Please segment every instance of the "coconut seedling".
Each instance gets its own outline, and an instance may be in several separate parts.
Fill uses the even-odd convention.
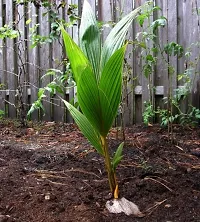
[[[132,203],[125,199],[118,199],[119,195],[118,183],[116,176],[116,169],[122,158],[123,143],[120,144],[114,155],[110,155],[107,138],[110,129],[117,114],[117,112],[120,102],[122,90],[122,81],[123,63],[127,44],[125,44],[125,39],[128,29],[132,23],[133,19],[137,16],[141,9],[139,7],[127,15],[115,25],[103,44],[99,27],[91,7],[89,3],[85,0],[84,2],[80,27],[79,34],[79,47],[61,25],[62,34],[66,50],[66,53],[70,62],[74,78],[77,88],[77,97],[81,112],[67,101],[63,100],[70,113],[84,135],[95,148],[100,155],[102,155],[105,160],[105,167],[107,171],[110,190],[114,198],[114,203],[123,207],[119,207],[115,207],[119,209],[108,209],[113,212],[117,211],[117,213],[124,211],[123,206],[128,205],[125,207],[130,209],[128,215],[131,212],[135,214],[141,215],[138,209],[130,211],[132,208]],[[109,203],[107,203],[108,208],[109,208]]]

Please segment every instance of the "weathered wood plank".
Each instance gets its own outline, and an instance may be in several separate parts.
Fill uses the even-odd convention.
[[[133,111],[134,93],[134,86],[133,88],[134,82],[134,78],[132,70],[134,66],[133,61],[133,47],[132,45],[128,45],[126,54],[125,58],[125,62],[123,76],[123,94],[122,99],[123,97],[122,104],[122,109],[124,121],[125,126],[126,125],[132,125],[134,121],[133,122],[133,117],[134,109]],[[126,15],[132,11],[133,9],[133,2],[128,0],[123,1],[122,0],[118,1],[115,7],[117,8],[116,12],[118,17],[122,17]],[[126,39],[130,41],[133,39],[133,27],[132,25],[129,29]]]
[[[178,1],[178,28],[178,43],[184,47],[186,49],[187,40],[185,39],[187,38],[185,35],[187,24],[188,22],[190,25],[190,19],[191,15],[187,15],[187,18],[184,13],[186,12],[186,5],[187,3],[185,1],[183,2]],[[185,70],[185,56],[178,60],[178,64],[177,68],[178,70],[178,74],[183,74]],[[188,104],[188,98],[183,101],[181,101],[180,106],[181,110],[184,112],[188,111],[187,110]],[[183,82],[182,80],[177,82],[178,85],[182,85],[184,84],[184,80]],[[191,98],[190,96],[190,100],[191,102]]]
[[[166,55],[164,54],[163,53],[164,59],[159,59],[159,60],[156,71],[157,73],[157,77],[161,83],[161,86],[163,83],[164,87],[164,97],[168,97],[169,91],[168,85],[169,83],[168,68],[168,64],[167,66],[168,59]],[[168,23],[167,23],[166,27],[160,29],[158,34],[159,36],[159,38],[161,50],[163,50],[164,46],[164,45],[168,43]],[[162,9],[162,11],[158,13],[159,16],[163,16],[168,19],[168,6],[167,1],[158,0],[158,7],[159,5]],[[160,53],[157,57],[161,57]],[[165,108],[167,108],[166,106]]]
[[[145,103],[147,102],[154,106],[154,93],[153,89],[154,85],[154,68],[152,64],[151,70],[152,69],[147,75],[146,77],[144,72],[142,72],[142,114],[145,110]],[[143,70],[146,64],[146,56],[152,53],[151,50],[152,46],[153,48],[153,43],[150,39],[150,41],[145,40],[147,46],[147,50],[142,50],[144,51],[142,57],[143,55],[142,64],[142,68]],[[153,16],[148,19],[148,20],[144,22],[143,27],[145,31],[146,28],[148,33],[148,27],[152,25],[151,24],[153,21]],[[148,10],[150,10],[153,8],[153,4],[152,4],[148,6]],[[145,4],[146,2],[145,0],[141,0],[141,4]]]
[[[178,43],[184,47],[185,49],[186,42],[186,38],[184,38],[185,34],[186,22],[186,20],[187,22],[190,16],[184,16],[184,15],[186,8],[186,2],[180,2],[179,0],[178,5],[178,12],[177,10],[178,16],[178,27],[177,25],[178,31]],[[178,68],[177,66],[178,72],[179,74],[184,73],[184,69],[185,57],[182,57],[178,62]],[[183,81],[179,81],[178,84],[183,84]]]
[[[48,43],[43,43],[45,44],[41,44],[39,48],[39,66],[41,67],[40,78],[45,75],[48,69],[51,68],[50,65],[51,58],[50,53],[50,44]],[[49,13],[47,13],[47,10],[49,9],[41,8],[39,10],[39,24],[40,22],[39,30],[39,34],[43,36],[48,38],[50,32]],[[52,106],[49,92],[45,98],[43,104],[45,108],[45,115],[41,118],[46,121],[51,121],[52,119]],[[45,76],[40,82],[39,86],[41,87],[45,87],[51,80],[51,76]]]
[[[133,80],[132,78],[133,89],[137,90],[137,86],[140,86],[142,91],[142,64],[141,54],[141,50],[139,47],[135,47],[135,45],[132,46],[136,49],[133,50]],[[138,114],[141,113],[141,98],[142,92],[139,95],[141,96],[137,96],[137,94],[133,96],[133,105],[132,103],[133,109],[133,122],[136,123],[138,118],[140,119],[141,116],[138,117]],[[136,20],[134,21],[133,22],[133,39],[135,39],[138,32],[141,32],[141,28],[138,24]],[[141,1],[137,1],[133,0],[133,7],[134,9],[140,6],[141,5]]]
[[[52,67],[61,71],[65,70],[64,69],[62,61],[63,59],[62,45],[62,41],[61,36],[60,38],[52,42]],[[61,95],[58,96],[57,93],[59,92],[56,92],[52,99],[53,107],[53,120],[58,122],[60,121],[64,121],[65,115],[65,110],[64,105],[59,96],[60,96],[63,98],[65,97]],[[62,20],[63,10],[66,10],[66,8],[60,8],[58,12],[60,20],[61,18]]]
[[[134,70],[135,85],[142,85],[142,63],[141,52],[141,48],[137,47],[133,52],[134,60],[134,67],[133,67],[134,69],[133,72]],[[133,21],[133,34],[135,39],[137,34],[138,33],[142,31],[142,29],[141,28],[136,21]],[[135,2],[135,8],[139,7],[142,4],[136,4]],[[134,45],[133,45],[134,47],[136,46]]]
[[[10,91],[9,95],[8,115],[10,118],[15,118],[16,116],[16,110],[15,106],[16,102],[15,94],[16,84],[17,81],[16,80],[17,76],[15,72],[16,71],[14,65],[15,67],[15,61],[14,44],[14,40],[12,39],[8,39],[7,37],[6,42],[6,62],[7,80],[7,87]],[[12,28],[13,26],[14,17],[13,12],[13,1],[11,0],[7,0],[5,5],[6,7],[5,11],[6,11],[5,22],[6,24],[10,24]]]
[[[28,8],[29,8],[29,12],[27,15],[27,20],[31,19],[30,24],[28,24],[26,25],[28,30],[28,70],[29,78],[30,94],[30,101],[29,99],[30,105],[36,101],[39,87],[39,77],[40,79],[39,71],[40,73],[39,64],[39,50],[38,46],[37,46],[33,48],[32,45],[33,44],[32,40],[32,36],[33,30],[35,26],[38,22],[38,11],[34,5],[33,3],[29,3]],[[38,109],[31,114],[31,119],[34,120],[39,120],[38,111]]]
[[[178,24],[178,20],[177,11],[178,5],[177,0],[173,0],[175,1],[168,1],[168,9],[171,9],[169,10],[168,11],[168,18],[167,16],[168,22],[168,42],[176,42],[177,44],[178,36],[178,30],[177,28]],[[177,64],[178,60],[177,56],[171,56],[173,57],[169,57],[169,63],[174,69],[174,73],[172,74],[171,75],[169,71],[169,79],[171,79],[171,83],[169,80],[169,82],[172,92],[172,96],[174,93],[174,91],[177,87]]]
[[[20,4],[15,7],[16,18],[15,16],[15,20],[16,26],[20,33],[17,39],[16,48],[16,53],[15,62],[17,67],[16,68],[16,72],[18,76],[17,79],[17,91],[16,98],[17,114],[21,121],[24,121],[26,117],[28,100],[27,91],[28,74],[27,65],[27,34],[25,25],[26,11],[26,7],[24,4]]]
[[[73,39],[78,45],[79,41],[79,34],[78,21],[77,21],[73,27],[72,30],[73,31],[72,34]],[[72,4],[78,5],[78,8],[80,6],[79,1],[80,0],[70,0],[74,3]],[[77,15],[79,11],[80,10],[77,10]]]
[[[155,109],[160,108],[164,108],[164,103],[162,99],[163,97],[167,97],[168,95],[168,85],[169,81],[168,77],[168,73],[167,60],[168,62],[167,55],[165,54],[161,55],[161,54],[160,50],[157,56],[159,58],[157,61],[157,63],[155,69],[156,76],[155,77],[155,86],[163,86],[163,92],[159,94],[162,97],[156,97],[157,101],[155,101]],[[157,47],[159,47],[162,51],[164,48],[165,44],[167,44],[168,40],[168,34],[167,23],[165,27],[160,27],[158,30],[158,37],[156,40]],[[157,0],[156,3],[156,5],[160,7],[163,10],[159,11],[161,10],[156,11],[156,13],[155,18],[159,18],[163,16],[163,17],[167,18],[168,14],[167,15],[168,11],[167,1]],[[167,108],[166,104],[165,103],[165,108]],[[156,95],[158,95],[157,92]]]
[[[5,58],[4,51],[3,43],[4,43],[2,39],[0,39],[0,90],[3,90],[3,86],[5,81],[4,78],[5,80],[4,73],[5,75],[4,68],[5,68],[4,65],[5,65],[4,58]],[[4,103],[5,97],[5,91],[0,91],[0,110],[6,111],[5,110],[5,101]],[[3,25],[3,0],[0,0],[0,27],[4,26]]]
[[[69,86],[66,86],[71,88],[67,88],[66,91],[65,99],[68,101],[74,100],[73,99],[75,94],[74,92],[74,88]],[[65,107],[65,121],[71,123],[73,122],[73,119],[70,114],[68,110]],[[69,27],[67,30],[67,31],[71,36],[72,37],[76,34],[74,33],[78,34],[74,29],[74,27]],[[69,22],[69,16],[65,13],[63,14],[65,21]],[[74,1],[72,0],[68,0],[68,8],[70,4],[74,4]],[[78,42],[78,37],[77,35],[75,39],[73,38],[76,42],[77,44]],[[78,14],[79,10],[79,8],[77,12]],[[76,3],[78,3],[77,0]],[[66,66],[65,69],[67,68]],[[80,4],[79,5],[80,7]],[[64,53],[65,55],[65,52]]]
[[[67,13],[70,3],[71,5],[71,0],[69,0],[66,2],[65,9],[63,9],[62,16],[63,19],[67,22],[69,22],[69,18]],[[73,122],[73,119],[70,114],[66,107],[64,105],[64,111],[63,109],[64,114],[64,118],[63,121],[66,122]],[[66,59],[67,57],[65,49],[63,40],[61,40],[62,45],[63,45],[62,49],[63,51],[62,50],[63,59]],[[68,27],[67,31],[72,37],[72,30],[73,29],[69,28]],[[65,98],[68,102],[69,100],[68,96],[66,93],[64,96],[64,100]],[[64,68],[64,71],[66,71],[66,65],[62,68]],[[67,89],[66,90],[67,92]]]
[[[104,25],[103,27],[102,38],[104,42],[111,29],[111,27],[108,23],[115,21],[114,20],[114,14],[113,5],[113,1],[98,1],[98,19],[99,21],[103,21],[103,23],[107,23],[107,25],[106,26]]]
[[[142,101],[142,97],[140,96],[135,96],[135,105],[134,103],[135,107],[135,111],[136,109],[135,116],[135,123],[138,124],[136,123],[141,123],[143,118],[142,116],[141,107]]]
[[[163,59],[158,59],[157,62],[157,64],[155,68],[156,75],[155,80],[155,85],[166,85],[168,77],[168,71],[166,65],[167,65]],[[163,49],[165,44],[167,44],[167,25],[164,27],[160,27],[158,30],[158,34],[157,32],[158,37],[156,40],[157,47],[161,46],[160,47],[162,51]],[[156,3],[156,5],[160,7],[163,10],[159,11],[161,10],[156,11],[156,13],[155,18],[159,18],[163,16],[166,17],[167,17],[167,8],[166,2],[161,0],[157,0]],[[160,51],[157,56],[160,58],[161,58],[161,56]],[[165,54],[163,55],[166,61],[167,61],[167,57]]]

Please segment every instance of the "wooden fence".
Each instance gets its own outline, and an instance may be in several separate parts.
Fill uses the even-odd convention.
[[[64,57],[63,45],[61,39],[57,39],[49,43],[39,45],[31,49],[31,36],[34,30],[38,35],[47,36],[52,31],[50,9],[47,13],[47,8],[38,6],[45,1],[31,1],[35,3],[20,4],[16,5],[16,1],[10,0],[0,0],[0,28],[7,24],[20,31],[20,37],[13,39],[8,38],[0,40],[0,109],[4,110],[7,117],[15,118],[18,114],[17,110],[25,106],[25,113],[31,105],[37,98],[38,89],[45,86],[53,79],[50,75],[41,80],[41,77],[51,68],[57,68],[63,70],[62,62]],[[162,10],[154,12],[152,20],[164,15],[167,19],[167,23],[166,27],[159,29],[159,40],[162,46],[168,42],[177,42],[185,48],[188,48],[193,43],[200,42],[200,0],[154,0],[154,4],[159,6]],[[127,72],[129,80],[125,89],[124,100],[124,118],[126,124],[138,123],[142,121],[142,113],[144,110],[144,102],[149,100],[149,80],[143,75],[143,62],[141,54],[141,49],[134,49],[130,44],[127,55],[127,61],[130,67]],[[145,2],[145,0],[89,0],[99,20],[106,22],[112,21],[116,21],[121,14],[122,11],[124,15]],[[154,87],[153,96],[153,103],[156,108],[158,106],[163,107],[163,97],[167,97],[170,82],[169,71],[161,58],[155,67],[151,76],[151,81]],[[48,95],[44,100],[43,104],[46,111],[44,117],[38,110],[32,114],[32,118],[36,120],[57,121],[65,121],[70,122],[73,120],[56,94],[52,98]],[[171,78],[172,90],[182,86],[183,82],[177,80],[178,74],[183,73],[187,65],[185,57],[179,59],[175,56],[166,59],[174,68],[174,73]],[[60,5],[63,1],[54,0],[48,1],[54,3],[61,7],[54,8],[60,18],[69,21],[69,10],[67,11],[70,4],[77,4],[79,16],[81,13],[82,0],[65,0],[63,5]],[[193,104],[199,107],[199,76],[194,77],[194,72],[190,76],[194,80],[191,99]],[[135,21],[133,24],[126,38],[130,40],[135,39],[136,34],[142,30]],[[72,37],[78,42],[78,24],[68,29]],[[75,93],[73,88],[66,90],[65,99],[70,100],[74,97]],[[195,61],[196,57],[199,56],[199,48],[194,46],[190,61]],[[103,40],[105,38],[110,29],[105,26],[103,32]],[[200,71],[200,64],[198,64],[195,70]],[[187,103],[183,103],[183,109],[186,109]],[[23,101],[23,105],[19,103],[19,97]]]

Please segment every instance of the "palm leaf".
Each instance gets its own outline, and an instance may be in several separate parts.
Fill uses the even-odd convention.
[[[92,125],[99,133],[101,130],[101,110],[99,96],[99,92],[97,83],[93,72],[90,67],[85,67],[87,68],[83,71],[81,76],[77,85],[77,90],[78,100],[81,110]]]
[[[83,134],[90,142],[101,155],[104,155],[103,152],[101,145],[101,143],[100,136],[98,132],[94,130],[93,126],[91,125],[89,121],[82,113],[69,103],[67,101],[63,100],[64,103],[68,109],[74,120],[82,132]]]
[[[69,59],[73,74],[74,78],[76,82],[77,83],[80,76],[82,72],[86,67],[90,65],[90,63],[89,61],[81,50],[78,46],[69,35],[61,25],[61,30],[64,41],[66,52]]]
[[[85,0],[83,5],[83,9],[79,33],[80,35],[80,47],[90,62],[92,66],[97,79],[99,79],[99,68],[101,52],[101,40],[99,28],[95,16],[91,7],[89,3]]]
[[[102,71],[104,67],[110,57],[114,52],[120,48],[121,48],[124,43],[128,30],[133,21],[137,16],[143,6],[141,6],[131,12],[123,18],[116,24],[107,37],[102,50],[101,61],[101,69]]]
[[[120,101],[121,97],[122,79],[122,75],[123,61],[126,48],[126,45],[125,45],[114,53],[108,61],[103,70],[99,84],[99,91],[100,95],[101,107],[102,116],[104,127],[104,137],[108,132],[113,123],[114,119],[116,116]]]

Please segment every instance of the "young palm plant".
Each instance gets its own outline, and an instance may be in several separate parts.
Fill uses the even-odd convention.
[[[69,59],[77,87],[77,96],[81,112],[68,102],[63,100],[74,120],[84,135],[96,149],[105,159],[105,166],[107,171],[110,190],[116,200],[118,197],[118,185],[116,177],[116,168],[122,158],[123,143],[119,145],[119,146],[113,157],[110,156],[108,145],[107,136],[116,116],[121,97],[122,89],[122,80],[123,62],[127,44],[124,44],[127,32],[133,20],[138,14],[141,8],[136,9],[127,15],[114,26],[103,45],[101,35],[94,13],[86,0],[84,2],[82,15],[79,33],[80,37],[78,46],[64,29],[61,25],[62,34],[64,41],[67,55]]]

